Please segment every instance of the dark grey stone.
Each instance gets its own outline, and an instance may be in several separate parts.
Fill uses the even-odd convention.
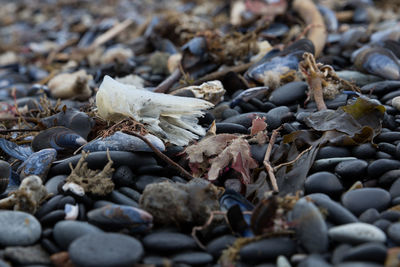
[[[344,206],[356,215],[358,216],[366,210],[370,208],[374,208],[380,211],[384,210],[389,206],[391,199],[389,192],[383,189],[379,188],[362,188],[360,189],[352,190],[343,194],[341,201]]]
[[[5,246],[25,246],[33,244],[40,238],[42,230],[41,225],[37,219],[31,215],[31,214],[19,211],[12,211],[0,210],[0,245]]]
[[[189,250],[197,248],[197,245],[194,239],[190,236],[181,233],[167,232],[159,232],[155,233],[152,233],[144,237],[142,241],[144,246],[145,246],[146,250],[152,251],[167,252],[178,252],[186,250]]]

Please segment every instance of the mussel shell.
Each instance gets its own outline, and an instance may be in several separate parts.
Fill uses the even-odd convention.
[[[376,75],[389,80],[400,80],[400,65],[397,58],[390,50],[380,47],[370,47],[372,48],[367,48],[359,52],[355,58],[354,64],[357,69],[361,71]]]
[[[57,153],[56,149],[51,148],[47,148],[34,153],[27,158],[19,167],[17,171],[20,175],[21,180],[30,175],[36,175],[41,177],[44,181],[53,161],[56,159]]]
[[[30,146],[19,146],[16,144],[3,138],[0,138],[0,147],[4,152],[10,156],[23,161],[27,159],[33,152]]]
[[[35,152],[47,148],[53,148],[58,151],[68,149],[76,149],[83,145],[84,145],[88,142],[86,140],[75,132],[65,127],[59,126],[57,127],[53,127],[40,132],[32,141],[32,148]]]

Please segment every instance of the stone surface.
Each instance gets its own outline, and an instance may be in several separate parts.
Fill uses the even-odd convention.
[[[307,177],[305,183],[305,190],[306,194],[317,193],[323,193],[328,195],[332,197],[336,197],[337,196],[343,191],[343,187],[341,183],[337,177],[333,174],[329,172],[317,172]]]
[[[167,252],[179,252],[184,250],[188,250],[195,249],[197,245],[194,239],[187,235],[181,233],[165,232],[160,232],[156,233],[152,233],[144,237],[142,241],[145,248],[152,251]]]
[[[136,239],[127,235],[125,235],[114,233],[91,233],[83,236],[73,241],[68,250],[69,256],[72,262],[78,266],[97,267],[131,266],[138,262],[143,256],[144,252],[142,244]]]
[[[376,210],[381,211],[388,207],[390,203],[391,199],[389,192],[383,189],[379,188],[360,188],[362,189],[357,189],[349,191],[342,195],[341,201],[343,205],[357,216],[366,210],[371,208],[375,208]]]
[[[10,211],[0,210],[0,245],[5,246],[24,246],[34,244],[40,237],[42,229],[40,224],[36,218],[29,214],[24,212],[16,211]]]
[[[328,232],[330,237],[334,240],[340,242],[353,244],[369,242],[386,242],[386,236],[384,232],[378,228],[372,225],[364,223],[350,223],[352,224],[347,224],[330,228]]]

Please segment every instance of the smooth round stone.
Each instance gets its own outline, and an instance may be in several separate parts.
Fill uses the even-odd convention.
[[[351,155],[350,150],[344,147],[330,146],[326,146],[319,149],[319,150],[316,156],[316,160],[321,159],[331,158],[350,157]]]
[[[352,155],[357,158],[362,159],[370,159],[375,157],[376,152],[376,148],[369,143],[365,143],[354,147],[352,150]]]
[[[348,250],[352,248],[352,246],[348,244],[343,243],[341,244],[340,244],[334,248],[331,258],[331,263],[335,265],[341,262],[344,256],[347,252]]]
[[[372,224],[377,227],[383,231],[386,232],[388,227],[392,224],[391,223],[389,220],[383,219],[379,219]]]
[[[55,195],[58,194],[58,187],[61,182],[66,181],[64,180],[68,177],[65,175],[57,175],[48,180],[45,184],[46,189],[48,193],[51,193]]]
[[[220,256],[223,250],[227,249],[228,247],[232,245],[237,238],[235,236],[231,235],[224,235],[213,240],[207,244],[207,252],[211,254],[215,259],[218,259]]]
[[[267,128],[268,130],[272,130],[277,128],[281,125],[284,120],[294,115],[290,112],[290,109],[286,106],[280,106],[275,108],[274,108],[267,112],[266,117],[266,122],[268,126]]]
[[[173,266],[173,262],[169,258],[153,255],[145,255],[145,256],[142,261],[143,261],[144,264],[152,266]]]
[[[351,223],[358,222],[358,219],[348,210],[338,203],[330,199],[327,195],[319,193],[315,193],[317,194],[311,194],[306,196],[309,197],[313,200],[316,205],[326,210],[327,212],[327,218],[332,222],[338,225]]]
[[[150,251],[167,252],[177,252],[187,250],[196,249],[197,245],[194,239],[187,235],[181,233],[167,232],[158,232],[156,233],[152,233],[144,237],[142,241],[145,248]]]
[[[283,238],[274,238],[264,239],[259,241],[253,242],[242,247],[239,253],[241,261],[248,263],[254,264],[264,262],[264,261],[275,260],[278,256],[282,255],[286,256],[290,256],[296,252],[296,244],[292,239],[281,237]]]
[[[310,253],[322,253],[327,251],[329,242],[328,237],[328,232],[327,226],[321,214],[316,206],[312,202],[308,202],[306,199],[302,198],[295,205],[292,212],[292,218],[294,222],[296,222],[295,226],[296,236],[299,241],[304,248]]]
[[[345,262],[337,264],[335,267],[382,267],[382,265],[377,263],[368,262],[362,261],[348,261],[350,262]]]
[[[222,118],[223,120],[229,118],[240,114],[239,112],[233,109],[229,108],[227,109],[225,109],[222,113]]]
[[[384,232],[380,229],[370,224],[358,222],[359,223],[354,223],[337,226],[330,228],[328,232],[330,237],[334,240],[340,242],[353,244],[371,242],[386,242],[386,236]]]
[[[222,123],[232,123],[239,124],[245,127],[245,128],[249,128],[252,124],[252,120],[257,116],[262,117],[266,117],[267,119],[267,113],[261,112],[248,112],[250,113],[245,113],[230,117],[222,121]]]
[[[400,96],[397,96],[393,98],[391,102],[391,105],[395,108],[400,111]]]
[[[54,224],[59,221],[63,220],[65,218],[66,214],[64,210],[56,210],[52,211],[40,218],[39,222],[43,225],[49,226]]]
[[[382,142],[378,144],[378,149],[382,152],[388,153],[389,154],[394,157],[395,157],[396,153],[396,146],[392,144],[383,142]]]
[[[145,166],[138,168],[135,172],[136,175],[142,175],[146,174],[151,175],[161,175],[165,174],[165,168],[159,165],[149,165]]]
[[[141,175],[136,178],[134,182],[134,187],[137,191],[142,192],[144,192],[143,191],[147,185],[155,183],[160,183],[165,181],[169,181],[171,180],[165,177],[164,177],[149,175]]]
[[[384,159],[393,160],[394,158],[393,159],[392,155],[382,151],[377,151],[376,155],[376,159]]]
[[[308,87],[307,83],[303,82],[291,82],[275,89],[271,94],[269,98],[269,101],[278,106],[287,105],[303,99],[306,95],[306,91]]]
[[[265,154],[268,147],[268,144],[261,145],[257,144],[251,144],[250,147],[251,154],[254,159],[261,165],[264,159]]]
[[[306,178],[305,185],[305,190],[306,194],[317,193],[323,193],[329,195],[330,197],[334,197],[339,195],[343,191],[343,187],[337,176],[329,172],[317,172]]]
[[[398,169],[394,170],[392,170],[385,173],[381,176],[379,178],[379,184],[383,185],[384,186],[388,186],[390,185],[399,178],[400,178],[400,170]]]
[[[109,196],[111,201],[117,204],[124,205],[126,205],[135,207],[139,208],[139,204],[135,201],[127,196],[115,190],[113,190],[110,194]]]
[[[4,258],[10,261],[16,266],[47,266],[51,265],[50,255],[44,250],[40,244],[38,244],[31,246],[18,246],[6,247],[4,251]]]
[[[387,249],[383,244],[379,243],[369,242],[370,243],[365,243],[349,249],[345,254],[343,257],[343,261],[369,261],[383,263],[386,257]]]
[[[87,234],[73,241],[69,247],[68,251],[70,260],[77,266],[98,267],[131,266],[138,262],[143,256],[144,252],[142,244],[136,239],[126,235],[114,233],[94,233],[90,234]]]
[[[400,178],[398,178],[391,186],[389,190],[389,192],[392,198],[395,198],[400,196]]]
[[[174,263],[180,263],[187,264],[191,266],[204,265],[210,264],[213,260],[213,258],[211,254],[204,252],[185,252],[177,254],[171,258]]]
[[[12,211],[0,210],[0,245],[5,246],[25,246],[33,244],[40,238],[42,230],[41,225],[37,219],[33,216],[31,214],[19,211]]]
[[[56,195],[42,205],[38,210],[35,215],[36,217],[40,219],[42,217],[55,209],[56,209],[57,206],[59,202],[63,197],[63,195]]]
[[[357,159],[356,160],[344,161],[341,162],[336,165],[335,169],[335,173],[337,173],[342,179],[347,180],[363,180],[365,177],[368,164],[366,161]]]
[[[135,190],[131,188],[127,187],[122,187],[118,189],[118,191],[132,199],[138,203],[141,196],[141,194]]]
[[[231,123],[217,123],[215,124],[216,128],[216,132],[217,134],[224,133],[229,133],[248,134],[248,132],[249,132],[247,128],[239,124]]]
[[[72,196],[64,196],[58,203],[56,209],[64,209],[66,204],[75,205],[76,201],[75,200]]]
[[[370,208],[374,208],[379,211],[386,209],[389,205],[391,200],[390,194],[386,190],[379,188],[363,188],[349,191],[342,195],[341,201],[344,206],[345,207],[357,216],[358,216],[366,210]]]
[[[372,224],[373,223],[380,218],[380,213],[374,208],[370,208],[363,212],[359,217],[359,219],[361,222],[368,223]]]
[[[391,159],[379,159],[370,163],[367,170],[368,176],[371,178],[378,178],[385,173],[392,170],[400,168],[400,161]]]
[[[148,154],[140,153],[135,153],[123,151],[109,151],[109,154],[113,162],[113,168],[117,168],[120,166],[124,165],[128,166],[132,169],[136,169],[139,167],[146,165],[155,165],[156,163],[155,158]],[[74,168],[82,156],[80,155],[76,155],[57,162],[53,162],[53,166],[50,170],[49,176],[52,176],[60,174],[69,174],[71,171],[69,164],[71,163]],[[85,162],[89,163],[88,164],[88,168],[95,170],[104,168],[108,161],[107,151],[96,151],[98,152],[93,152],[88,155]]]
[[[119,167],[118,167],[113,174],[112,179],[117,186],[133,186],[134,182],[133,183],[134,177],[134,175],[132,171],[128,166],[124,165]]]
[[[316,172],[323,171],[333,171],[336,166],[337,165],[342,162],[356,160],[356,158],[352,157],[340,157],[338,158],[331,158],[321,159],[314,161],[312,168],[312,171]]]
[[[383,219],[390,220],[388,221],[396,222],[400,220],[400,211],[392,210],[385,210],[380,214],[380,218]]]
[[[386,80],[387,81],[382,81],[371,83],[368,84],[362,87],[361,88],[361,92],[367,94],[368,94],[371,92],[378,95],[384,94],[400,88],[400,81],[396,81]]]
[[[63,250],[67,250],[70,244],[76,239],[86,234],[99,233],[104,232],[97,227],[86,222],[68,220],[64,220],[59,222],[54,226],[53,235],[54,239],[57,243]]]
[[[393,131],[389,131],[387,132],[383,132],[378,135],[374,140],[374,141],[379,143],[382,142],[392,143],[396,141],[400,140],[400,132]]]
[[[305,259],[300,262],[297,266],[298,267],[331,267],[332,265],[328,263],[323,259],[321,255],[315,254],[311,254]]]
[[[400,245],[400,222],[398,222],[390,225],[387,229],[387,231],[388,237],[398,245]]]

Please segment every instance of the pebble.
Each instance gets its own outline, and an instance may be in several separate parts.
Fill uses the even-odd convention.
[[[351,156],[351,152],[345,147],[330,146],[326,146],[319,149],[319,150],[316,157],[316,160],[320,159],[333,158],[349,157]]]
[[[389,220],[383,219],[379,219],[372,224],[377,227],[383,231],[386,232],[388,227],[392,224],[391,223]]]
[[[169,181],[171,180],[165,177],[150,175],[141,175],[136,178],[134,182],[134,189],[140,192],[143,192],[146,186],[150,184],[156,183],[160,183],[165,181]]]
[[[306,97],[306,91],[308,87],[307,83],[303,82],[291,82],[275,89],[271,94],[269,98],[269,101],[278,106],[287,105],[293,103],[297,101],[300,101]]]
[[[60,183],[64,182],[67,177],[66,175],[56,175],[48,180],[45,184],[46,189],[48,193],[51,193],[55,195],[58,194],[58,187]]]
[[[172,257],[172,261],[176,264],[186,264],[192,266],[197,266],[201,265],[201,266],[209,264],[213,261],[213,258],[211,254],[204,252],[183,252],[178,254],[177,254]]]
[[[334,170],[335,166],[339,163],[346,161],[350,161],[355,160],[357,159],[353,157],[340,157],[338,158],[331,158],[321,159],[314,161],[313,165],[311,170],[315,172],[324,171],[329,171]]]
[[[42,229],[41,225],[37,219],[28,213],[17,211],[10,211],[0,210],[0,245],[5,246],[25,246],[34,244],[41,236]]]
[[[385,173],[392,170],[400,168],[400,161],[391,159],[379,159],[370,163],[367,170],[368,176],[371,178],[378,178]]]
[[[28,266],[39,265],[50,265],[51,263],[49,254],[41,247],[38,243],[37,245],[24,247],[20,246],[10,247],[6,247],[4,251],[4,257],[10,261],[14,264],[20,266],[25,266],[30,265]]]
[[[93,225],[86,222],[76,221],[64,220],[59,222],[54,226],[53,235],[54,240],[57,242],[58,246],[64,250],[67,250],[70,244],[76,239],[82,236],[87,234],[98,233],[103,232],[99,228]]]
[[[220,256],[223,250],[227,248],[231,245],[233,244],[236,239],[237,238],[232,235],[224,235],[222,236],[217,238],[208,243],[206,248],[207,252],[211,254],[215,259],[218,259]]]
[[[122,165],[115,170],[113,174],[112,179],[117,186],[133,186],[133,183],[134,175],[131,169],[126,165]]]
[[[181,233],[165,232],[156,232],[145,236],[142,241],[145,248],[150,251],[166,252],[170,253],[171,252],[178,252],[186,250],[192,250],[197,248],[197,244],[193,238],[187,235]]]
[[[379,178],[378,182],[383,186],[389,186],[396,180],[400,177],[400,170],[398,169],[394,170],[391,170],[387,172],[386,172],[381,176]]]
[[[391,105],[395,108],[400,111],[400,96],[397,96],[393,98],[391,102]]]
[[[386,257],[387,249],[383,244],[379,243],[369,242],[370,243],[365,243],[349,249],[343,256],[343,261],[369,261],[383,263]]]
[[[400,178],[398,178],[391,186],[389,190],[389,192],[392,198],[395,198],[400,196]]]
[[[368,223],[371,224],[373,223],[380,218],[380,213],[374,208],[370,208],[363,212],[359,217],[360,222]]]
[[[264,239],[259,241],[253,242],[242,247],[239,253],[241,261],[252,264],[260,263],[266,261],[271,260],[275,260],[279,255],[289,256],[293,255],[296,251],[296,246],[295,242],[291,239],[282,237],[274,238]]]
[[[321,256],[317,254],[311,254],[303,260],[296,266],[299,267],[331,267],[332,265],[326,262],[324,258]]]
[[[322,253],[327,251],[328,247],[328,231],[327,226],[324,219],[316,206],[312,203],[303,198],[298,201],[295,205],[292,211],[292,218],[295,223],[296,235],[297,239],[301,242],[302,246],[310,253]]]
[[[339,175],[343,180],[348,180],[353,181],[358,180],[362,180],[365,178],[368,165],[368,164],[365,160],[361,160],[357,159],[355,160],[343,161],[337,164],[335,168],[335,173]]]
[[[383,189],[379,188],[360,188],[362,189],[357,189],[349,191],[342,195],[341,201],[344,206],[356,215],[358,216],[365,211],[370,208],[374,208],[379,211],[383,210],[389,206],[391,199],[389,192]]]
[[[306,178],[306,180],[304,186],[306,194],[317,193],[323,193],[328,195],[331,197],[335,197],[342,193],[343,189],[343,187],[337,176],[329,172],[317,172]]]
[[[252,121],[256,116],[269,118],[267,117],[267,113],[261,112],[250,112],[248,113],[243,113],[238,115],[232,116],[222,121],[222,123],[233,123],[241,125],[247,128],[251,127],[252,123]]]
[[[369,242],[386,242],[386,236],[384,232],[375,226],[366,223],[356,222],[358,223],[353,223],[337,226],[330,228],[328,232],[330,237],[334,240],[340,242],[355,244]]]
[[[71,243],[68,250],[70,260],[77,266],[96,267],[131,266],[140,261],[144,254],[144,250],[142,244],[136,239],[130,236],[116,233],[91,233],[80,237]]]
[[[139,204],[135,201],[127,196],[115,190],[113,190],[109,195],[110,200],[115,203],[117,204],[124,205],[132,206],[138,208],[139,206]]]
[[[400,245],[400,222],[398,222],[391,224],[387,229],[387,233],[389,238],[398,245]]]
[[[358,219],[351,212],[338,203],[330,199],[327,195],[318,193],[314,194],[307,195],[307,197],[309,197],[314,201],[316,205],[326,210],[327,212],[327,218],[332,222],[338,225],[358,222]]]
[[[373,144],[367,143],[356,146],[352,149],[352,155],[359,159],[370,159],[375,157],[376,152],[376,148],[371,145]]]
[[[392,210],[386,210],[382,212],[381,211],[380,218],[382,219],[386,219],[393,222],[396,222],[400,220],[400,211]]]
[[[224,133],[229,133],[234,134],[232,133],[247,134],[249,132],[247,128],[239,124],[231,123],[217,123],[215,124],[216,128],[216,132],[217,134]]]

